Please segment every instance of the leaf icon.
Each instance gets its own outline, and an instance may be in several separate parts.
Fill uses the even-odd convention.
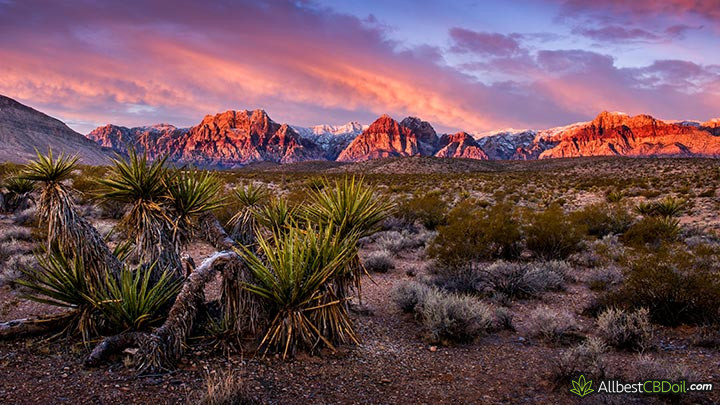
[[[573,387],[569,391],[581,397],[583,397],[595,391],[592,388],[592,380],[586,380],[583,374],[576,380],[571,381]]]

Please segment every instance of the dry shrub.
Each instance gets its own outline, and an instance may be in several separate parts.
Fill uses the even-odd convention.
[[[425,284],[414,280],[412,281],[404,281],[400,283],[392,290],[391,297],[394,302],[405,312],[417,312],[417,310],[424,302],[431,288]]]
[[[612,265],[599,267],[590,270],[586,277],[586,281],[590,289],[598,291],[604,291],[617,286],[623,282],[624,278],[622,270],[618,266]]]
[[[676,361],[665,361],[653,358],[647,355],[639,355],[635,361],[628,377],[631,381],[662,380],[668,380],[673,382],[682,380],[691,382],[697,380],[696,374],[690,369]]]
[[[447,345],[452,342],[465,342],[470,341],[492,329],[504,326],[511,322],[511,318],[506,314],[497,314],[490,306],[473,297],[443,292],[438,289],[416,281],[410,281],[399,284],[393,291],[392,297],[404,312],[414,312],[423,325],[427,340],[431,343]]]
[[[581,374],[587,377],[598,378],[602,378],[606,377],[607,363],[604,356],[607,349],[606,345],[599,338],[590,337],[585,341],[573,347],[563,351],[553,362],[552,373],[551,377],[557,386],[567,383]]]
[[[379,250],[368,253],[362,262],[364,267],[369,271],[374,272],[385,273],[394,268],[393,259],[392,261],[393,255],[390,251],[386,250]]]
[[[649,310],[642,308],[632,311],[625,311],[621,309],[609,308],[600,314],[597,321],[598,327],[598,335],[610,346],[621,349],[625,349],[633,351],[643,352],[652,345],[653,333],[653,328],[650,322]]]
[[[574,315],[566,310],[556,310],[546,306],[540,306],[532,311],[529,315],[527,323],[527,327],[529,335],[549,343],[560,344],[575,340],[579,337],[580,327]]]
[[[514,321],[514,316],[512,312],[509,308],[503,306],[495,308],[493,320],[492,325],[492,330],[515,330]]]
[[[475,281],[475,290],[488,295],[500,293],[510,298],[525,298],[537,296],[543,292],[553,290],[563,290],[565,287],[564,276],[554,271],[566,271],[564,267],[560,270],[559,266],[545,264],[551,262],[531,263],[525,263],[498,261],[482,269],[477,270]]]
[[[376,237],[376,241],[381,249],[397,254],[406,250],[416,249],[425,246],[425,238],[427,238],[427,232],[417,233],[413,234],[405,230],[401,231],[403,232],[391,231],[383,232]]]
[[[37,259],[32,254],[17,254],[9,257],[0,264],[0,286],[7,285],[14,286],[15,282],[23,276],[23,270],[29,271],[37,267]]]
[[[30,229],[23,227],[7,227],[0,230],[0,243],[5,243],[13,241],[26,241],[24,242],[32,241],[33,239]]]
[[[472,297],[453,294],[448,294],[432,289],[428,293],[422,306],[422,321],[426,331],[428,340],[432,343],[448,344],[450,342],[465,342],[470,341],[486,332],[491,327],[493,320],[493,312],[489,306]]]
[[[200,405],[247,405],[258,403],[249,396],[249,391],[240,378],[235,375],[232,371],[214,374],[208,374],[205,381],[206,390],[198,398],[193,401],[189,401],[189,403]]]

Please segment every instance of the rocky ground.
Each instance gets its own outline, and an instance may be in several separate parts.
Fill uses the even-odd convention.
[[[265,358],[239,353],[224,355],[205,347],[192,346],[176,372],[163,375],[136,376],[129,355],[113,364],[94,369],[84,368],[81,364],[85,349],[78,342],[68,345],[65,341],[36,339],[0,342],[0,403],[16,404],[107,403],[143,403],[172,404],[190,402],[202,392],[207,375],[233,371],[234,376],[242,381],[247,396],[261,403],[291,404],[310,403],[419,403],[424,404],[449,403],[568,403],[575,400],[565,386],[555,387],[550,378],[553,361],[564,348],[538,342],[526,336],[523,329],[524,312],[542,303],[556,308],[581,307],[582,286],[573,286],[566,292],[549,294],[541,300],[521,301],[512,306],[516,316],[517,332],[505,331],[486,336],[473,343],[446,347],[424,344],[420,327],[411,315],[402,313],[389,298],[389,293],[395,284],[408,277],[406,270],[419,268],[418,251],[404,252],[395,262],[395,269],[385,274],[375,274],[363,284],[363,314],[355,313],[354,318],[362,344],[356,347],[342,347],[336,353],[324,352],[316,356],[303,355],[285,361],[272,356]],[[667,330],[660,339],[665,345],[652,356],[683,363],[701,376],[703,381],[720,381],[718,349],[701,349],[690,345],[691,330]],[[5,287],[0,290],[1,319],[6,320],[49,313],[48,308],[22,299],[15,290]],[[609,360],[618,371],[631,366],[634,354],[612,353]],[[718,403],[720,394],[717,390],[709,395],[693,398],[698,403]],[[624,402],[653,403],[659,401],[652,398],[623,398]],[[199,254],[208,247],[198,246],[195,252]]]
[[[262,403],[287,404],[313,403],[424,404],[447,403],[531,403],[552,404],[580,402],[569,391],[569,384],[553,384],[554,363],[571,344],[550,344],[531,337],[528,327],[531,312],[543,304],[551,310],[569,310],[577,320],[583,336],[595,335],[596,320],[583,312],[594,296],[580,275],[572,277],[565,291],[545,293],[538,298],[514,300],[509,307],[514,317],[515,329],[489,333],[470,343],[441,346],[427,344],[421,324],[410,314],[402,313],[390,297],[393,287],[405,280],[423,277],[426,266],[422,248],[402,251],[392,257],[394,268],[386,273],[375,273],[364,279],[361,310],[352,313],[361,345],[340,347],[337,352],[324,351],[315,356],[301,354],[290,360],[256,356],[249,350],[227,354],[191,339],[187,354],[175,372],[161,375],[137,376],[130,353],[118,358],[111,364],[91,369],[81,366],[87,350],[76,340],[40,338],[0,341],[0,404],[63,404],[150,403],[163,404],[194,403],[205,390],[207,377],[232,372],[246,398]],[[298,166],[299,174],[272,170],[227,172],[228,180],[240,185],[247,177],[285,187],[285,194],[304,186],[308,173],[361,171],[385,193],[422,195],[440,189],[443,195],[456,196],[463,192],[479,200],[496,201],[502,198],[530,207],[542,206],[548,201],[562,199],[570,209],[605,200],[609,192],[622,192],[628,205],[666,195],[675,195],[691,202],[680,220],[684,227],[713,233],[720,229],[718,218],[720,178],[714,160],[623,160],[603,159],[489,163],[485,162],[435,160],[429,163],[421,159],[391,159],[350,166]],[[679,365],[693,372],[698,381],[720,383],[720,353],[717,345],[697,345],[697,337],[704,333],[699,327],[682,326],[675,328],[659,327],[654,337],[656,345],[645,354],[670,366]],[[21,289],[4,279],[0,281],[0,321],[51,314],[59,310],[23,299]],[[581,401],[588,403],[720,403],[720,389],[707,394],[670,398],[591,395]],[[0,241],[12,256],[27,257],[34,237],[28,224],[18,225],[18,218],[0,218],[0,233],[16,235]],[[611,375],[624,376],[633,371],[639,356],[633,352],[610,350],[605,356]],[[206,244],[194,243],[188,251],[197,264],[213,250]],[[114,221],[92,213],[94,224],[104,233],[113,226]],[[379,249],[377,241],[362,246],[361,258]],[[217,296],[218,282],[209,286],[208,299]]]

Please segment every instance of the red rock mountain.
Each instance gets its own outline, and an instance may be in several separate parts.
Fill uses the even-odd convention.
[[[286,163],[310,160],[323,160],[323,150],[316,144],[300,137],[289,125],[276,123],[262,110],[249,111],[245,110],[231,111],[206,116],[199,125],[186,129],[179,129],[169,125],[162,125],[150,127],[128,128],[109,126],[98,128],[87,136],[102,145],[122,151],[126,144],[141,150],[146,150],[151,157],[167,154],[172,161],[207,166],[232,167],[263,161]]]
[[[544,140],[554,145],[540,154],[540,159],[549,158],[591,156],[611,156],[615,155],[640,157],[659,156],[720,156],[720,137],[713,135],[713,122],[706,123],[710,129],[706,129],[705,124],[698,126],[679,123],[667,123],[646,115],[631,116],[620,113],[601,112],[592,122],[559,132]]]
[[[115,151],[121,153],[126,153],[129,146],[139,150],[147,151],[150,157],[154,158],[170,151],[174,152],[183,138],[189,130],[185,128],[178,129],[174,126],[167,124],[159,124],[151,126],[129,128],[108,124],[109,125],[97,128],[88,134],[87,137],[104,147],[110,148]]]
[[[454,158],[466,158],[482,160],[489,160],[488,156],[482,148],[478,144],[472,136],[464,132],[460,132],[451,135],[445,134],[439,139],[438,143],[441,147],[435,154],[436,157]]]
[[[427,123],[413,117],[408,117],[400,123],[385,114],[372,123],[368,128],[359,135],[340,153],[337,160],[344,162],[355,162],[388,157],[396,157],[422,155],[432,155],[437,138],[434,129]]]
[[[354,162],[387,157],[420,156],[455,157],[497,160],[529,160],[543,158],[591,156],[720,156],[720,120],[716,119],[702,123],[693,121],[661,121],[647,115],[630,116],[620,113],[602,112],[593,121],[536,131],[502,132],[476,139],[464,132],[439,136],[430,124],[415,117],[408,117],[399,122],[386,115],[379,118],[358,135],[351,133],[343,135],[342,143],[347,145],[344,149],[336,144],[331,152],[327,142],[301,134],[289,126],[274,123],[263,110],[249,111],[242,110],[206,116],[200,124],[191,128],[183,129],[164,124],[149,127],[131,128],[107,126],[96,129],[88,136],[101,145],[124,153],[127,145],[146,150],[153,157],[168,153],[172,160],[189,163],[230,167],[261,161],[284,163],[312,160],[335,159],[342,162]]]
[[[97,165],[109,163],[110,151],[104,150],[99,146],[73,130],[59,120],[49,116],[9,98],[0,95],[0,162],[9,161],[20,163],[24,163],[36,157],[35,148],[42,153],[46,153],[50,147],[56,156],[62,153],[73,155],[78,153],[81,163]]]

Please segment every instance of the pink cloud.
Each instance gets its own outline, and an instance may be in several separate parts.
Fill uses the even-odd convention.
[[[0,6],[0,25],[9,34],[0,36],[0,92],[65,119],[92,124],[144,125],[161,121],[194,126],[205,114],[240,108],[265,108],[275,120],[303,125],[357,119],[368,122],[384,112],[395,116],[418,115],[444,131],[478,131],[504,127],[541,127],[589,118],[602,108],[659,114],[691,113],[709,117],[718,115],[718,76],[708,67],[697,65],[704,75],[688,75],[691,68],[661,64],[634,70],[617,68],[611,57],[583,50],[531,52],[523,47],[521,36],[478,32],[457,28],[448,33],[457,51],[470,58],[481,58],[462,67],[448,66],[443,55],[447,50],[426,46],[408,48],[386,39],[385,31],[376,22],[339,14],[307,2],[276,1],[244,4],[218,1],[137,1],[97,3],[91,0],[61,3],[28,0]],[[514,79],[491,84],[481,82],[477,72],[500,69]],[[707,84],[705,88],[681,89],[686,82]]]

